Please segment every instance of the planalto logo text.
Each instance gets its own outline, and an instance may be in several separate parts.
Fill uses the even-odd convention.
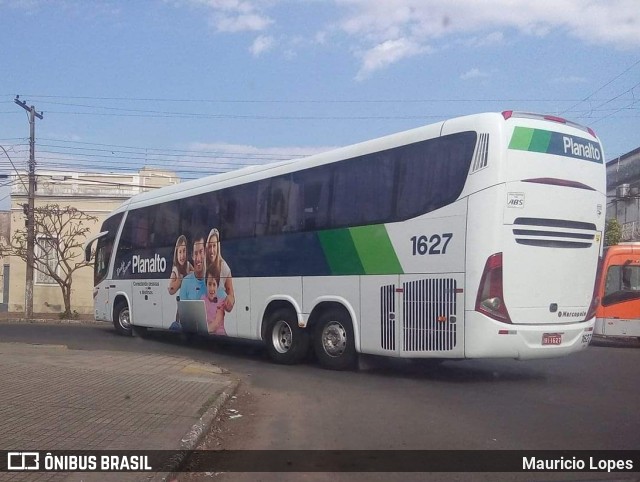
[[[601,154],[599,149],[593,144],[589,142],[583,143],[578,142],[571,137],[563,136],[564,154],[570,154],[574,156],[589,159],[593,159],[599,161],[601,160]]]
[[[165,272],[167,266],[166,259],[157,254],[152,258],[144,258],[139,255],[133,255],[132,260],[132,273],[161,273]]]

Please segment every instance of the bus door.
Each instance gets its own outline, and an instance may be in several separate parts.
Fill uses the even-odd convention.
[[[132,309],[131,318],[134,325],[145,326],[163,328],[163,314],[162,303],[164,294],[166,288],[161,289],[159,280],[132,280]]]

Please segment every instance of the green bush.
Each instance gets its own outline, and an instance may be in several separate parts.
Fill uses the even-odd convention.
[[[617,219],[615,218],[607,220],[605,227],[605,246],[610,246],[618,244],[621,240],[622,236],[622,231],[621,226]]]

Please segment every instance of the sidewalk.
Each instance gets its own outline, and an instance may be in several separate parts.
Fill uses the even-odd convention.
[[[177,450],[194,449],[213,421],[222,404],[234,393],[238,383],[215,365],[197,362],[185,358],[161,355],[98,351],[69,350],[65,346],[0,343],[0,450]],[[151,473],[34,473],[12,472],[0,474],[0,480],[129,480],[160,481],[168,475]]]

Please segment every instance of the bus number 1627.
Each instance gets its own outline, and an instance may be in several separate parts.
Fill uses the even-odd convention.
[[[410,239],[412,243],[412,255],[419,255],[446,254],[446,250],[450,240],[452,239],[453,235],[452,233],[444,233],[442,234],[435,234],[430,237],[425,235],[418,236],[414,236]]]

